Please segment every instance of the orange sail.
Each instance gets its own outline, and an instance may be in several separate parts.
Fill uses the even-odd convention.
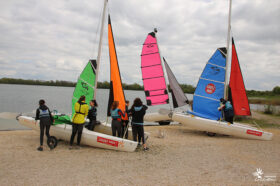
[[[110,64],[110,92],[108,105],[107,116],[110,116],[110,109],[113,102],[114,101],[118,101],[119,103],[119,110],[120,108],[123,112],[125,109],[125,99],[124,92],[122,87],[122,83],[120,74],[118,62],[116,50],[114,40],[112,28],[111,24],[110,15],[108,17],[108,42],[109,46]]]
[[[251,114],[245,87],[241,70],[234,42],[233,37],[232,39],[232,57],[231,72],[230,81],[229,85],[230,89],[229,99],[231,99],[233,104],[234,110],[235,115],[246,116],[250,116]]]

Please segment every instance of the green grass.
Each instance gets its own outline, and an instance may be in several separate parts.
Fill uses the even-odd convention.
[[[267,96],[255,97],[251,97],[247,98],[249,99],[249,103],[254,104],[259,104],[274,105],[280,105],[280,95],[276,95],[272,96]]]
[[[258,126],[262,128],[273,128],[280,129],[280,125],[279,124],[275,124],[270,122],[266,120],[260,119],[244,118],[235,118],[235,120],[233,121],[238,122],[251,125],[251,126],[258,127]]]

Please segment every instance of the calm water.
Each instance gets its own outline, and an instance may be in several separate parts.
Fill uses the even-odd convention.
[[[63,87],[45,86],[23,85],[18,85],[0,84],[0,112],[8,112],[29,113],[35,116],[35,111],[38,106],[38,101],[41,99],[45,99],[47,106],[52,110],[58,110],[58,112],[67,114],[71,112],[71,102],[72,96],[74,89],[73,87]],[[98,110],[98,120],[105,121],[107,117],[106,118],[108,100],[109,90],[107,89],[99,89],[97,92],[97,101],[99,105]],[[144,91],[137,91],[125,90],[125,95],[127,100],[129,100],[131,104],[136,97],[140,97],[145,104],[145,98]],[[158,106],[149,107],[148,112],[154,112],[161,108],[169,108],[169,105],[162,105]],[[9,121],[0,119],[0,130],[3,129],[3,125],[13,125],[9,122],[16,123],[15,121]],[[251,105],[251,108],[255,110],[263,110],[264,106],[262,105]],[[187,94],[188,99],[192,100],[192,94]]]
[[[45,86],[23,85],[18,85],[0,84],[0,112],[7,112],[28,113],[34,116],[36,110],[38,106],[38,101],[43,98],[46,102],[46,105],[52,110],[57,110],[58,112],[67,114],[71,113],[71,101],[74,87],[63,87]],[[98,110],[98,120],[105,121],[107,118],[107,110],[109,91],[108,89],[98,89],[96,98],[99,105]],[[143,91],[137,91],[125,90],[125,95],[127,100],[129,100],[131,104],[136,97],[140,97],[145,104],[145,96]],[[18,122],[0,119],[0,130],[10,125],[14,125]],[[161,108],[169,108],[169,105],[163,105],[157,106],[149,107],[148,112],[154,112]],[[192,99],[192,94],[187,96]],[[16,128],[22,128],[19,124]]]

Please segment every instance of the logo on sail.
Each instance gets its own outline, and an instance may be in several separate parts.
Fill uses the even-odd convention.
[[[218,67],[214,66],[211,67],[213,75],[218,75],[216,74],[220,73],[220,69]]]
[[[86,83],[82,82],[81,83],[82,87],[87,90],[88,90],[88,85]]]
[[[148,43],[147,48],[151,48],[154,47],[154,44],[149,44]]]
[[[214,84],[212,83],[210,83],[206,86],[205,91],[207,94],[213,94],[215,92],[216,88]]]

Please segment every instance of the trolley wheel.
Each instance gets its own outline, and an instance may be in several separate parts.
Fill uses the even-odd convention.
[[[57,145],[58,141],[56,137],[54,136],[50,136],[47,141],[47,144],[51,150],[55,148]]]

